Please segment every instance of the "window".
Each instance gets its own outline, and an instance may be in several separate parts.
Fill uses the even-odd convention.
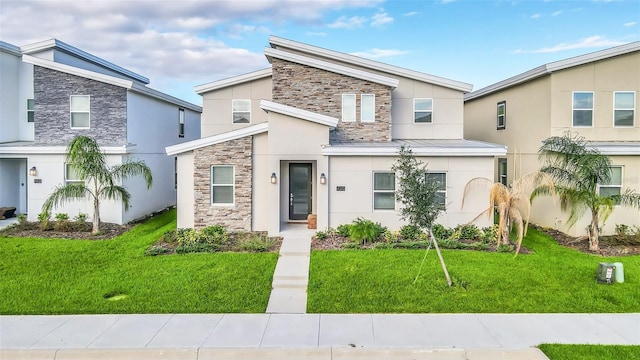
[[[185,133],[185,114],[184,109],[179,109],[179,129],[178,136],[181,138],[183,138]]]
[[[591,127],[593,124],[593,103],[594,97],[593,92],[573,92],[573,127]]]
[[[622,166],[614,166],[610,168],[610,179],[608,183],[599,184],[599,195],[604,196],[609,196],[620,195],[622,187]]]
[[[375,94],[361,94],[361,122],[375,122]]]
[[[211,167],[211,201],[212,205],[230,205],[234,204],[234,166],[224,165],[217,166],[215,165]]]
[[[506,127],[506,103],[507,102],[504,101],[497,103],[497,128],[498,130],[505,129]]]
[[[498,172],[499,182],[504,185],[507,186],[507,159],[503,158],[499,158],[498,161]]]
[[[250,123],[251,117],[251,100],[241,99],[243,100],[234,99],[232,102],[232,119],[233,123]]]
[[[623,127],[627,126],[632,127],[634,126],[635,100],[635,92],[614,92],[614,126],[619,126]]]
[[[356,94],[342,94],[342,122],[355,122],[356,118]]]
[[[34,99],[27,99],[27,122],[34,122]]]
[[[80,176],[72,164],[65,164],[65,182],[66,184],[79,183],[84,183],[84,181]]]
[[[72,95],[70,98],[71,127],[72,128],[90,128],[90,96],[86,95]]]
[[[373,175],[373,202],[374,210],[395,210],[395,173],[391,172],[375,172]]]
[[[433,181],[435,181],[440,185],[437,192],[438,204],[445,206],[446,204],[446,173],[442,172],[428,172],[427,177]]]
[[[414,123],[431,123],[432,121],[433,102],[432,99],[414,99]]]

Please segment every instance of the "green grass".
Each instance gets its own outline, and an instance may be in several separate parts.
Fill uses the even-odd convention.
[[[0,314],[82,314],[115,313],[197,313],[264,312],[269,298],[273,274],[278,254],[228,253],[175,255],[150,257],[144,255],[146,248],[153,243],[165,232],[176,227],[174,210],[151,219],[119,237],[111,240],[69,240],[26,238],[0,238]],[[119,300],[106,298],[114,295],[127,295]]]
[[[550,360],[591,360],[614,359],[640,359],[640,346],[603,345],[571,345],[549,344],[542,344],[539,347]]]
[[[310,313],[542,313],[640,312],[640,255],[617,258],[605,258],[581,253],[558,245],[546,235],[531,229],[523,244],[534,253],[515,257],[511,254],[454,250],[442,251],[455,286],[448,287],[434,249],[430,251],[417,284],[412,284],[424,255],[424,250],[365,250],[313,251],[311,255],[310,277],[307,308]],[[622,262],[625,267],[625,283],[612,285],[596,284],[595,277],[598,262]]]

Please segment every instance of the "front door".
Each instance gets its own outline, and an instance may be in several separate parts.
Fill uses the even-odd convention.
[[[306,220],[308,215],[311,213],[312,203],[312,165],[308,163],[289,163],[289,220]]]

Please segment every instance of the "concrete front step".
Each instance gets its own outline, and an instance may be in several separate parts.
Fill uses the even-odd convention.
[[[293,255],[310,256],[310,246],[311,242],[310,238],[289,238],[283,242],[279,252],[281,256],[284,255]]]
[[[269,300],[266,313],[295,314],[302,314],[306,313],[307,295],[306,288],[273,288]]]
[[[309,257],[305,256],[290,256],[286,255],[279,258],[274,272],[274,279],[293,279],[308,278],[309,268]]]

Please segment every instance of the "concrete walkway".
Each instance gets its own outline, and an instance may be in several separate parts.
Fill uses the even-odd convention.
[[[544,343],[640,345],[640,314],[354,314],[350,315],[330,314],[205,314],[167,315],[72,315],[50,316],[0,316],[0,359],[149,359],[153,358],[198,360],[209,359],[427,359],[435,360],[454,359],[478,360],[503,359],[542,360],[547,358],[535,346]]]
[[[18,221],[17,217],[11,217],[13,218],[4,219],[0,220],[0,230],[2,229],[18,223]]]
[[[307,290],[309,275],[310,255],[311,237],[315,234],[315,230],[307,229],[306,224],[287,224],[280,234],[283,238],[278,260],[273,277],[272,289],[266,312],[268,313],[291,314],[301,314],[306,313],[307,297]]]

